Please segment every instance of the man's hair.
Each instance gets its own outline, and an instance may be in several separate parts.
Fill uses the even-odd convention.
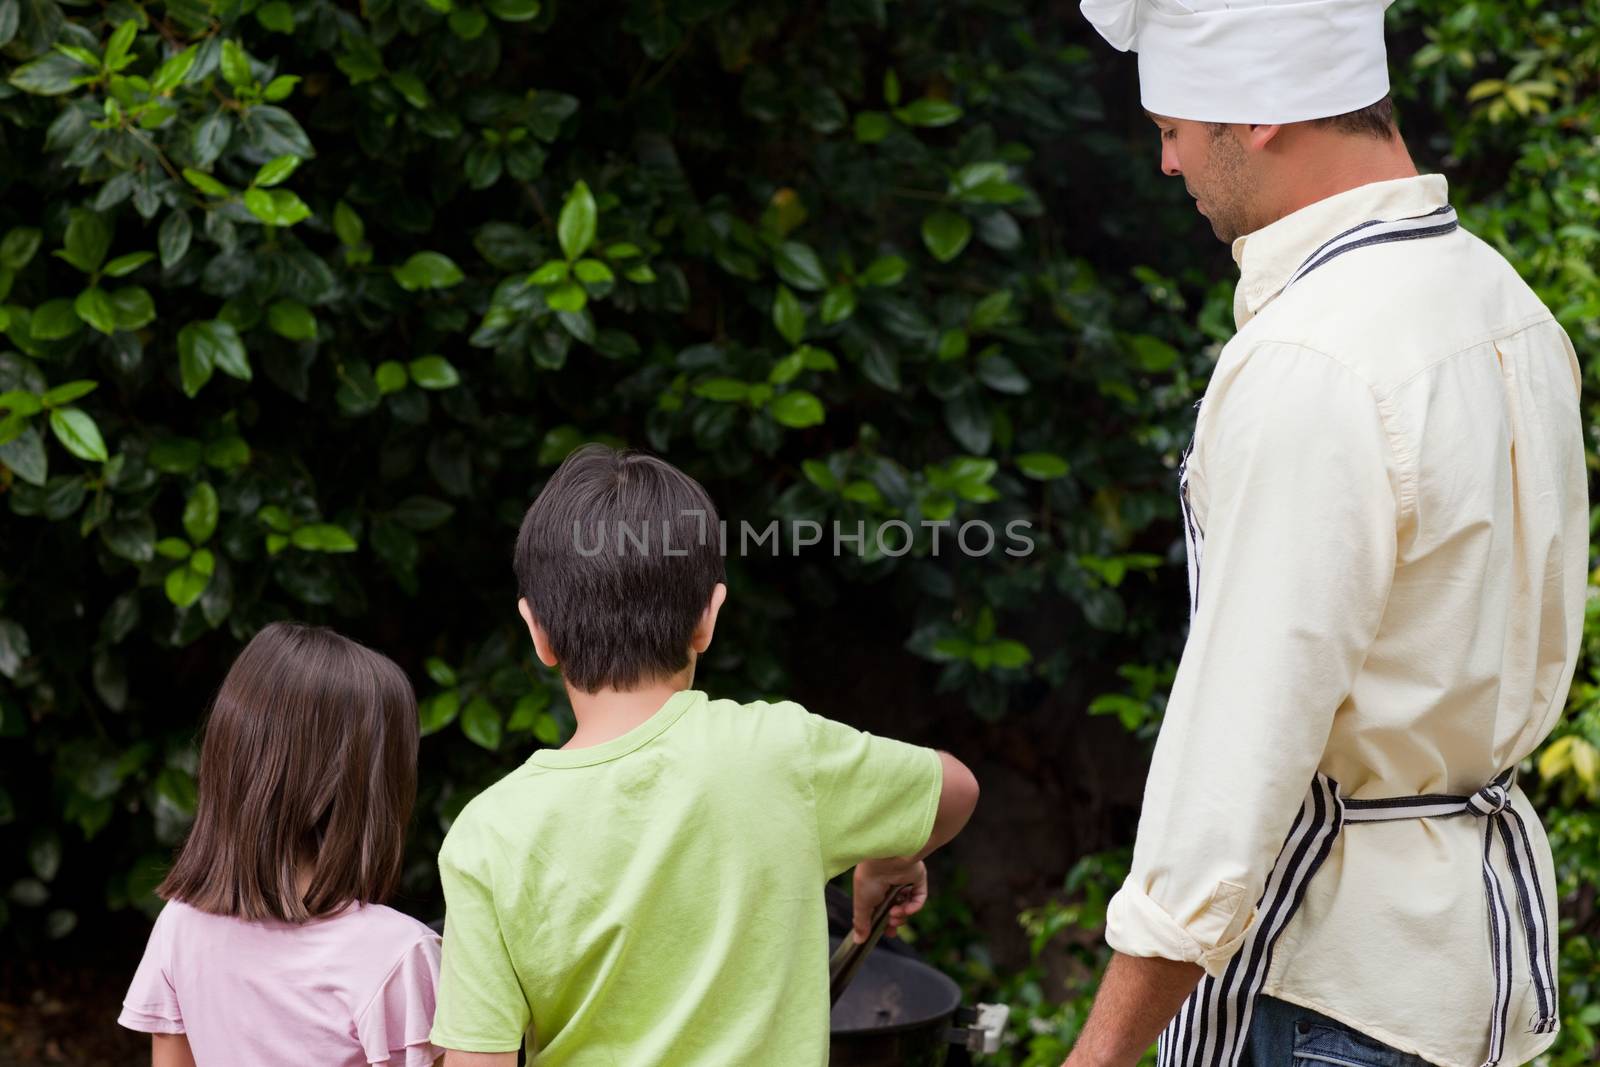
[[[1338,132],[1352,135],[1376,137],[1381,140],[1387,140],[1397,135],[1398,131],[1394,121],[1394,110],[1392,97],[1386,96],[1375,103],[1354,111],[1330,117],[1307,120],[1308,125],[1320,128],[1332,128]],[[1214,137],[1220,137],[1229,130],[1229,123],[1211,123],[1210,128]]]
[[[1318,127],[1331,128],[1343,133],[1376,137],[1381,140],[1388,140],[1398,132],[1394,122],[1394,110],[1392,98],[1387,96],[1366,107],[1340,115],[1312,120],[1311,125]]]
[[[400,877],[405,832],[415,799],[419,725],[414,693],[406,676],[392,660],[330,630],[291,623],[272,623],[260,631],[236,658],[218,693],[205,728],[200,760],[196,819],[176,863],[156,892],[207,912],[250,920],[301,922],[335,912],[352,901],[381,903],[391,895]],[[310,885],[302,899],[296,881],[303,870],[311,871]]]
[[[710,497],[699,483],[663,460],[638,451],[588,445],[576,450],[563,462],[526,513],[516,545],[515,564],[519,590],[548,638],[566,681],[584,693],[607,688],[626,690],[675,674],[688,666],[690,639],[717,583],[725,580],[718,516]]]

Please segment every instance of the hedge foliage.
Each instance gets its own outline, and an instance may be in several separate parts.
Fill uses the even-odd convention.
[[[426,741],[413,887],[430,885],[432,851],[460,804],[537,743],[558,743],[571,721],[557,680],[535,666],[513,612],[507,552],[520,512],[565,453],[588,439],[652,447],[703,479],[730,522],[860,522],[865,550],[730,558],[738,625],[725,625],[707,668],[713,687],[741,696],[781,693],[809,663],[785,636],[862,582],[905,609],[903,631],[877,635],[885,656],[918,656],[981,717],[996,718],[1075,678],[1123,665],[1091,708],[1151,735],[1180,645],[1182,570],[1171,475],[1217,346],[1230,335],[1230,264],[1156,165],[1154,132],[1137,113],[1127,61],[1102,49],[1067,8],[1009,0],[630,0],[578,9],[547,0],[0,1],[0,704],[0,919],[21,942],[70,936],[84,911],[154,906],[150,891],[193,812],[194,722],[240,640],[275,617],[323,620],[394,652],[417,671]],[[1597,5],[1403,0],[1393,12],[1398,97],[1419,158],[1450,173],[1467,225],[1502,247],[1563,318],[1587,362],[1600,344]],[[1600,683],[1587,657],[1573,716],[1539,761],[1571,917],[1565,968],[1569,1063],[1593,1047],[1594,883],[1600,872]],[[969,520],[1031,523],[1032,552],[952,552],[952,535]],[[1074,1000],[1044,989],[1026,1056],[1042,1063],[1075,1027]]]

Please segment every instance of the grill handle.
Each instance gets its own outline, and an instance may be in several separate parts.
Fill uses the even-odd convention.
[[[947,1041],[976,1053],[994,1053],[999,1051],[1009,1019],[1010,1007],[1005,1004],[980,1004],[974,1009],[962,1008],[957,1011],[957,1020],[965,1025],[947,1030]]]

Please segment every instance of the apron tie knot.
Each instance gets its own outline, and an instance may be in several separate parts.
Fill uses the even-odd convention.
[[[1509,802],[1509,793],[1505,786],[1496,781],[1483,787],[1469,799],[1469,806],[1475,814],[1486,817],[1496,815],[1503,811]]]

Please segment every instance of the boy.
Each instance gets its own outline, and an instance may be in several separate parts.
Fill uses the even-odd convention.
[[[442,972],[432,1043],[447,1049],[446,1067],[512,1067],[525,1036],[534,1067],[820,1065],[827,1062],[829,1013],[823,888],[827,879],[855,865],[855,937],[890,886],[910,882],[917,890],[890,920],[895,928],[924,903],[927,887],[922,858],[959,832],[977,802],[977,784],[964,766],[946,754],[870,736],[785,703],[742,705],[691,689],[696,661],[709,645],[726,590],[715,509],[701,485],[655,457],[590,445],[567,458],[525,516],[515,551],[521,610],[541,662],[561,668],[578,726],[561,750],[544,750],[468,804],[451,828],[438,860],[448,906]]]

